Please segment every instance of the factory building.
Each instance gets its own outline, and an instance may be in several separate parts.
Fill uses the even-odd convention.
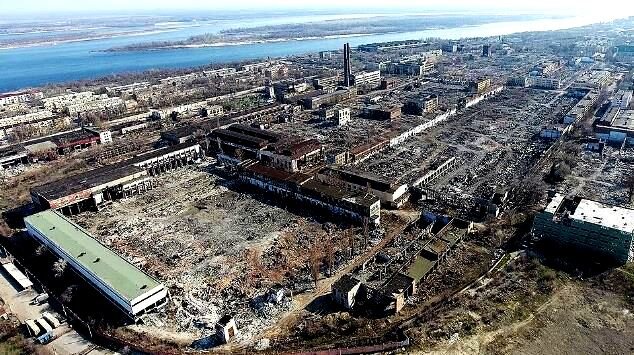
[[[492,54],[492,50],[491,45],[487,44],[484,44],[482,47],[482,57],[491,57]]]
[[[105,203],[141,193],[153,187],[150,177],[194,162],[200,158],[200,145],[192,143],[185,143],[181,145],[172,146],[145,153],[116,164],[102,167],[45,184],[31,189],[31,196],[33,203],[41,209],[59,209],[65,214],[72,215],[87,210],[97,209]]]
[[[333,76],[329,77],[315,78],[312,81],[313,86],[316,90],[333,91],[335,90],[338,84],[341,80],[340,76]]]
[[[633,57],[634,59],[634,45],[628,44],[622,44],[624,45],[619,45],[615,47],[615,58],[617,59],[628,60],[632,60]]]
[[[507,80],[507,84],[508,86],[521,87],[528,87],[531,85],[532,81],[529,77],[521,75],[517,76],[513,76],[508,78]]]
[[[359,163],[382,151],[390,147],[390,141],[387,139],[381,138],[383,139],[377,139],[354,147],[350,149],[349,159],[351,163]]]
[[[325,121],[329,121],[338,126],[343,126],[347,124],[351,119],[351,112],[350,108],[332,107],[331,108],[327,108],[320,110],[319,115],[321,119]]]
[[[406,202],[409,196],[407,184],[399,184],[395,181],[388,180],[387,178],[371,173],[349,169],[329,167],[323,169],[316,174],[316,179],[322,182],[330,185],[342,187],[348,190],[356,192],[368,192],[379,198],[384,205],[394,208],[398,208]]]
[[[49,210],[25,218],[25,224],[29,234],[67,262],[69,266],[126,315],[133,320],[137,321],[141,315],[165,304],[168,299],[168,290],[163,285],[117,254],[96,240],[82,228],[68,219],[58,212]]]
[[[338,280],[332,284],[331,289],[333,301],[342,307],[347,310],[351,310],[355,305],[355,301],[358,293],[361,287],[361,281],[357,279],[350,275],[344,275]]]
[[[428,74],[432,72],[434,68],[434,64],[432,60],[427,59],[411,62],[394,62],[384,63],[380,65],[381,72],[392,75],[415,76],[422,76]]]
[[[421,96],[417,97],[406,102],[402,109],[404,114],[417,115],[423,115],[429,113],[433,113],[437,111],[438,107],[438,96],[434,94],[428,94]]]
[[[566,247],[571,247],[591,252],[623,264],[634,260],[634,210],[608,205],[578,197],[567,197],[562,194],[555,194],[550,200],[546,208],[534,218],[533,234]]]
[[[71,215],[87,210],[97,208],[108,201],[123,198],[127,190],[143,191],[152,187],[146,170],[132,166],[126,166],[116,167],[107,166],[68,177],[43,185],[31,188],[31,196],[33,203],[41,209],[60,209],[65,214]]]
[[[491,80],[488,78],[484,79],[481,79],[470,81],[468,87],[469,91],[473,93],[481,94],[488,90],[491,86]]]
[[[29,155],[27,151],[23,147],[19,145],[14,145],[16,146],[11,146],[0,148],[0,170],[16,165],[25,164],[29,162]]]
[[[621,145],[625,144],[634,145],[634,110],[622,110],[618,105],[612,105],[610,108],[597,124],[595,127],[595,131],[596,137],[612,144]]]
[[[373,106],[368,106],[364,108],[364,117],[375,120],[393,120],[399,118],[401,115],[401,108],[397,106],[392,106],[386,107],[378,105],[371,105]]]
[[[355,98],[357,94],[355,89],[350,89],[338,90],[331,93],[325,93],[318,95],[302,99],[303,106],[307,109],[316,109],[322,106],[334,105],[347,100]]]
[[[74,105],[83,104],[99,99],[100,95],[95,95],[93,92],[87,91],[86,92],[70,93],[53,97],[47,98],[42,99],[45,109],[50,110],[56,112],[60,112],[70,105]]]
[[[306,139],[286,137],[271,131],[238,124],[230,126],[226,129],[219,129],[212,132],[212,137],[216,140],[218,153],[224,157],[229,157],[236,161],[243,161],[249,159],[259,160],[266,165],[272,166],[290,172],[297,172],[302,170],[307,166],[321,162],[323,155],[323,148],[320,142],[314,139]]]
[[[613,104],[624,110],[629,108],[629,106],[632,100],[632,91],[630,90],[620,90],[615,94]]]
[[[571,86],[571,89],[593,89],[600,90],[606,87],[610,84],[611,80],[611,76],[610,72],[602,70],[595,70],[586,72],[579,76]]]
[[[370,87],[375,88],[379,86],[381,82],[381,73],[378,69],[377,71],[361,72],[352,75],[351,79],[352,85],[357,86],[366,86]]]
[[[43,99],[43,93],[38,91],[20,91],[18,92],[12,92],[4,93],[0,94],[0,106],[6,106],[24,103],[30,102],[34,100]]]
[[[309,175],[298,173],[292,173],[269,167],[259,163],[252,163],[241,166],[240,179],[248,184],[302,204],[305,204],[347,220],[358,222],[368,221],[370,225],[380,225],[381,202],[378,198],[370,194],[362,194],[351,192],[345,189],[320,182]]]
[[[528,78],[529,86],[536,88],[553,90],[557,90],[561,88],[561,81],[560,79],[541,76],[533,76]]]
[[[375,52],[396,50],[409,49],[415,48],[424,47],[429,45],[429,43],[424,41],[418,40],[400,40],[402,41],[397,41],[378,43],[366,44],[358,46],[358,50],[364,52]]]
[[[49,110],[48,109],[15,116],[0,118],[0,140],[7,139],[14,130],[21,127],[44,128],[52,126],[56,124],[61,124],[65,125],[70,123],[70,120],[66,117],[60,117],[56,116]]]
[[[571,124],[577,122],[582,119],[592,111],[597,103],[599,98],[599,94],[596,90],[591,90],[564,116],[563,123],[567,124]]]

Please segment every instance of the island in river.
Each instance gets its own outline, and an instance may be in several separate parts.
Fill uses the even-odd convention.
[[[110,48],[104,51],[113,52],[137,51],[220,46],[298,40],[307,40],[323,38],[339,38],[360,36],[376,34],[401,33],[435,29],[476,26],[491,23],[544,19],[544,16],[528,15],[487,15],[481,16],[459,15],[421,15],[382,16],[355,18],[299,23],[225,29],[215,33],[206,33],[194,36],[181,40],[157,41],[136,43]],[[551,19],[556,17],[547,17]]]

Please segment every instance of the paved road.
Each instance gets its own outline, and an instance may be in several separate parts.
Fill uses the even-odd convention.
[[[14,281],[10,275],[0,268],[0,298],[5,302],[7,310],[15,315],[22,323],[27,319],[36,319],[41,317],[42,313],[47,311],[56,314],[47,303],[39,306],[30,304],[31,300],[38,295],[38,291],[31,289],[21,290],[20,286]],[[53,331],[58,338],[45,346],[52,354],[67,355],[73,354],[94,355],[111,355],[116,353],[106,349],[96,346],[64,323],[63,325]],[[64,317],[59,316],[60,320]]]

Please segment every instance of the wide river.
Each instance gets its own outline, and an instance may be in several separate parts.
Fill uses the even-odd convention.
[[[139,42],[184,39],[197,34],[215,32],[228,27],[239,27],[274,24],[267,19],[211,23],[137,36],[127,36],[78,42],[71,42],[20,48],[0,49],[0,92],[82,79],[94,78],[117,73],[141,71],[156,68],[179,68],[197,66],[212,63],[224,63],[250,59],[286,56],[341,48],[344,42],[348,42],[353,46],[370,43],[409,39],[418,39],[432,37],[448,39],[505,35],[518,32],[554,30],[581,26],[595,22],[590,18],[572,18],[490,23],[474,26],[428,30],[413,32],[368,35],[344,38],[330,38],[208,47],[153,51],[125,52],[99,52],[105,49]],[[276,19],[274,23],[287,23],[315,21],[315,18],[296,18]]]

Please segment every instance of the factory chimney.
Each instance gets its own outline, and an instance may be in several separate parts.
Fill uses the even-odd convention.
[[[345,43],[347,44],[344,44],[344,51],[343,55],[344,59],[344,86],[346,87],[350,87],[351,85],[351,78],[352,72],[351,74],[350,52],[350,47],[349,43]]]

